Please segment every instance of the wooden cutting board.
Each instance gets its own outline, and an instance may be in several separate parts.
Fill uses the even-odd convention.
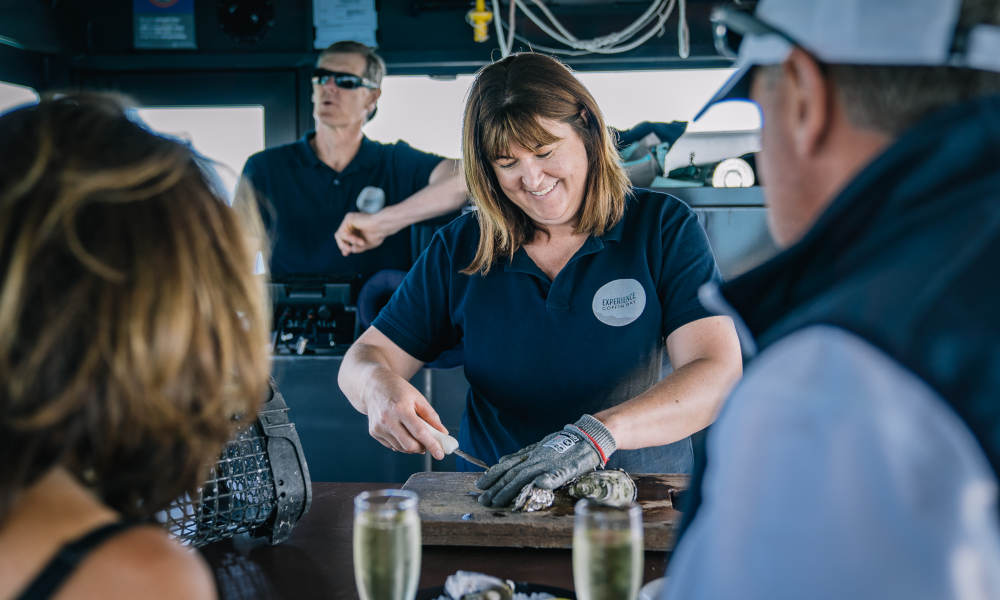
[[[439,472],[421,472],[411,476],[402,487],[418,493],[423,545],[551,548],[572,548],[573,499],[557,491],[555,504],[547,510],[530,513],[511,512],[509,508],[498,509],[481,506],[477,501],[478,489],[473,485],[479,473]],[[673,529],[682,515],[673,507],[674,496],[688,486],[688,476],[675,474],[631,474],[638,487],[638,501],[643,510],[644,540],[646,550],[670,550],[673,544]]]

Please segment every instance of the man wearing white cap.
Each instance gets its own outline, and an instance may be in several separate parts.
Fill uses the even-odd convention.
[[[762,150],[758,157],[773,236],[786,249],[770,262],[720,287],[704,286],[699,295],[707,306],[735,319],[748,360],[744,378],[732,393],[708,437],[705,463],[695,470],[678,544],[671,558],[664,598],[1000,598],[1000,533],[996,478],[1000,465],[1000,31],[1000,0],[761,0],[754,13],[721,7],[712,16],[718,44],[742,35],[734,76],[708,104],[748,92],[763,113]]]

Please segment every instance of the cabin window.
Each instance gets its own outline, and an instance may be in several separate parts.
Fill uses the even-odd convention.
[[[366,135],[373,139],[386,142],[402,139],[417,148],[450,157],[460,157],[462,114],[466,94],[473,80],[473,75],[461,75],[449,80],[434,79],[424,76],[388,76],[383,81],[378,114],[365,128]],[[642,121],[685,121],[691,118],[732,73],[733,69],[684,69],[678,70],[592,72],[577,72],[578,76],[595,97],[604,112],[609,125],[625,130]],[[713,107],[698,121],[689,125],[689,131],[731,131],[756,129],[760,127],[760,116],[755,104],[742,101],[722,103]]]
[[[186,140],[200,153],[216,162],[216,169],[223,187],[231,196],[235,191],[236,185],[246,159],[252,154],[264,149],[264,107],[257,106],[168,107],[147,107],[137,110],[139,116],[151,129]]]

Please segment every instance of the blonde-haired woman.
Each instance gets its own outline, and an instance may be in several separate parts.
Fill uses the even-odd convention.
[[[719,276],[704,234],[693,213],[679,201],[661,193],[630,189],[599,107],[584,86],[558,60],[539,54],[515,54],[480,70],[470,91],[464,115],[463,152],[468,185],[478,210],[442,228],[373,325],[350,349],[340,370],[339,383],[354,406],[368,416],[371,435],[394,451],[443,453],[428,427],[444,430],[437,413],[406,380],[441,351],[461,342],[470,389],[459,438],[463,450],[495,464],[479,481],[484,505],[507,505],[526,483],[552,489],[588,470],[611,465],[636,472],[676,472],[690,470],[692,458],[689,436],[711,423],[725,394],[741,373],[740,351],[733,326],[727,317],[710,316],[697,300],[697,287]],[[660,382],[661,356],[665,347],[675,371]]]
[[[219,197],[188,147],[156,135],[131,120],[119,100],[103,95],[79,94],[50,98],[0,117],[0,457],[0,596],[7,598],[213,598],[217,594],[207,565],[147,519],[173,499],[194,490],[240,419],[246,424],[267,394],[269,310],[261,283],[253,276],[254,244],[244,220]]]

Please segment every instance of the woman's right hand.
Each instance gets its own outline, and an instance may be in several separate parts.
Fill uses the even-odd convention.
[[[427,400],[408,380],[425,364],[404,351],[372,325],[362,334],[345,355],[338,374],[338,382],[345,396],[358,411],[368,416],[369,432],[373,438],[391,450],[409,453],[422,453],[427,450],[439,461],[446,455],[441,445],[430,431],[432,427],[447,433],[438,415]]]
[[[429,430],[432,426],[442,432],[447,433],[438,415],[424,396],[406,380],[394,374],[386,374],[370,388],[365,400],[370,435],[383,445],[395,451],[410,453],[421,453],[428,450],[438,461],[446,456],[440,443]]]

